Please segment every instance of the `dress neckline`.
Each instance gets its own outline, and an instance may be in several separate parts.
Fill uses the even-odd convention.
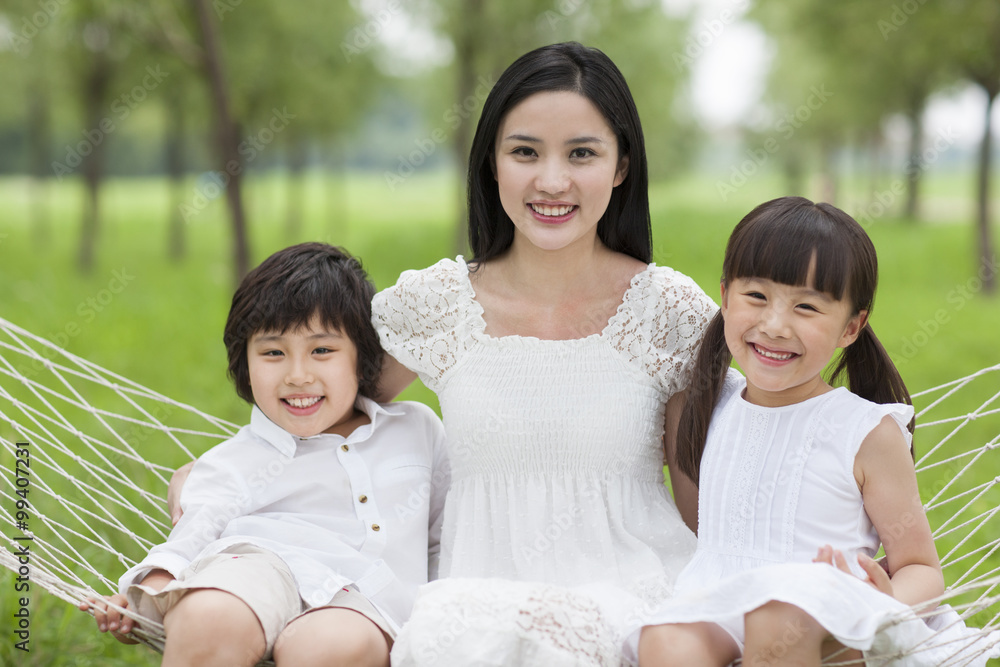
[[[632,276],[628,287],[624,292],[615,312],[609,319],[601,331],[583,337],[563,339],[552,339],[514,334],[495,336],[487,332],[483,308],[476,298],[476,294],[470,279],[468,263],[460,254],[456,260],[462,270],[461,283],[470,302],[470,313],[472,318],[473,330],[477,336],[485,340],[494,341],[518,341],[530,344],[546,344],[550,345],[580,343],[604,339],[617,323],[621,319],[626,316],[625,310],[633,293],[637,288],[643,277],[649,274],[656,267],[656,263],[650,263],[643,269]]]

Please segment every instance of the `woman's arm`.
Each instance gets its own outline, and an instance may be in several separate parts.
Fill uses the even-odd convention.
[[[861,490],[865,509],[881,539],[887,558],[890,591],[885,591],[906,604],[916,605],[943,594],[944,583],[939,560],[929,525],[919,495],[912,459],[900,428],[890,417],[886,417],[864,440],[855,461],[854,474]],[[867,571],[874,572],[868,563]]]
[[[682,518],[688,527],[697,535],[698,509],[698,489],[694,482],[680,470],[676,463],[676,437],[681,413],[686,401],[686,392],[678,392],[669,399],[666,405],[663,442],[666,460],[670,476],[671,484],[675,501]]]
[[[389,354],[385,354],[378,386],[380,395],[372,398],[379,403],[388,403],[394,399],[417,378],[416,373],[408,369]]]

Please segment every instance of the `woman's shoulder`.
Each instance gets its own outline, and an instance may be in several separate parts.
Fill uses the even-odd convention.
[[[677,336],[699,340],[703,329],[718,310],[718,306],[693,279],[669,267],[651,264],[635,276],[623,302],[623,307],[646,335],[667,344],[667,340]]]

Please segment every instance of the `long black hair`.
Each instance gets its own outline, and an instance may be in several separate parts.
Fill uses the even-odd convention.
[[[601,242],[610,249],[627,254],[646,263],[651,262],[652,248],[648,193],[647,164],[643,136],[637,109],[624,77],[611,60],[601,51],[572,42],[541,47],[522,56],[507,68],[495,84],[486,100],[472,144],[468,172],[468,232],[474,263],[480,263],[499,256],[509,248],[514,238],[514,225],[501,205],[493,164],[496,137],[503,119],[512,108],[531,95],[542,92],[573,91],[588,99],[601,113],[616,136],[619,160],[628,157],[627,174],[622,183],[613,190],[607,209],[598,223],[597,232]]]
[[[813,266],[813,288],[837,299],[850,298],[853,316],[865,311],[871,316],[878,277],[876,251],[865,231],[850,215],[827,203],[816,203],[801,197],[785,197],[762,203],[741,220],[730,236],[724,257],[722,281],[725,285],[738,278],[761,278],[788,285],[805,286]],[[679,424],[676,459],[681,470],[696,482],[711,416],[719,397],[732,357],[725,340],[723,316],[720,310],[706,328],[696,362],[693,381]],[[842,351],[829,380],[832,385],[844,374],[850,391],[874,403],[912,403],[906,386],[888,354],[866,321],[856,340]]]

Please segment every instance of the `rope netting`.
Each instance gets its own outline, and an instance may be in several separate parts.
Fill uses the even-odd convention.
[[[0,478],[0,564],[74,606],[84,598],[116,592],[118,576],[145,556],[151,547],[165,540],[171,528],[164,498],[172,471],[234,433],[238,426],[176,401],[80,358],[0,317],[0,466],[5,472]],[[923,503],[931,523],[949,590],[944,597],[969,625],[983,630],[959,641],[954,665],[964,664],[970,654],[986,652],[998,640],[990,632],[1000,628],[1000,467],[996,450],[1000,444],[1000,368],[1000,364],[914,395],[917,410],[917,468]],[[162,628],[145,620],[137,638],[162,651]],[[833,656],[827,664],[857,664]],[[900,517],[900,531],[906,527],[908,517]]]

